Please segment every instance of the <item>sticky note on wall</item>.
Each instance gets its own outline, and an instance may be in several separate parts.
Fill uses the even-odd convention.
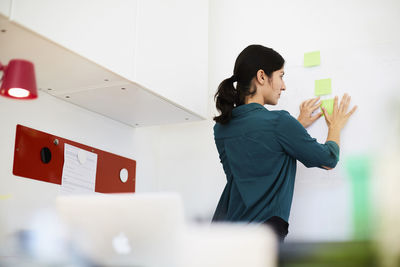
[[[11,194],[7,194],[5,195],[0,195],[0,200],[6,200],[12,198],[12,195]]]
[[[334,99],[325,99],[327,100],[322,100],[321,103],[321,110],[322,112],[322,107],[324,107],[328,113],[328,114],[332,114],[333,112]]]
[[[308,67],[321,65],[320,64],[320,51],[316,51],[312,52],[306,53],[304,55],[304,67]]]
[[[332,90],[331,83],[331,79],[322,79],[320,80],[316,80],[315,83],[315,96],[318,96],[331,94]]]

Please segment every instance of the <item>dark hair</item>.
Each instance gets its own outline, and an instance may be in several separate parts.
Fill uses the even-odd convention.
[[[266,74],[267,76],[271,78],[273,72],[282,68],[285,62],[282,56],[272,49],[261,45],[250,45],[243,50],[238,56],[235,62],[233,76],[221,82],[215,95],[216,107],[221,114],[213,118],[215,121],[222,124],[226,124],[231,120],[233,107],[244,105],[245,97],[256,93],[256,88],[251,89],[251,81],[256,75],[258,70],[262,69]],[[237,82],[236,89],[233,84],[233,82]]]

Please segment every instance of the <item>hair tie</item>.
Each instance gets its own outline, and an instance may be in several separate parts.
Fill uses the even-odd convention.
[[[234,82],[236,82],[238,80],[236,75],[232,75],[230,79]]]

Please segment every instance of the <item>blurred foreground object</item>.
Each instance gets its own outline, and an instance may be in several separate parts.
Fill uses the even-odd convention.
[[[389,106],[390,113],[395,115],[387,117],[392,118],[385,129],[387,134],[383,141],[384,149],[380,156],[377,169],[374,175],[375,179],[373,181],[374,194],[376,215],[376,226],[375,237],[380,255],[381,266],[386,267],[400,267],[400,176],[400,110],[398,105],[399,101],[387,106]]]
[[[224,266],[235,267],[251,266],[252,267],[270,267],[277,266],[278,244],[276,237],[272,230],[265,225],[215,223],[208,226],[195,226],[189,227],[185,234],[183,243],[184,245],[182,253],[182,267],[220,267]]]
[[[111,194],[81,195],[57,197],[57,209],[63,221],[67,224],[73,246],[78,250],[82,257],[86,258],[96,266],[134,266],[161,267],[177,266],[184,225],[182,200],[178,194],[170,193],[137,193],[133,194]]]

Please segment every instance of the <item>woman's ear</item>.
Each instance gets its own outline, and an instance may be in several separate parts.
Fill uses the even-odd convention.
[[[265,72],[261,69],[257,71],[256,77],[256,81],[262,85],[264,85],[264,84],[268,78],[268,76],[264,73]]]

